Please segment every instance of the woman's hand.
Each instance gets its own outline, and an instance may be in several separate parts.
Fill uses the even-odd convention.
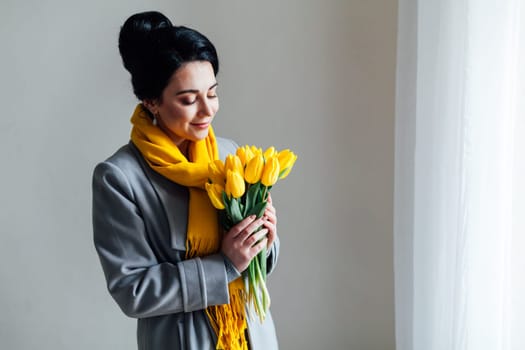
[[[221,245],[221,251],[232,263],[239,272],[243,272],[248,266],[253,257],[255,257],[264,247],[268,245],[268,238],[264,237],[269,233],[266,223],[270,220],[264,220],[266,213],[261,219],[256,219],[255,215],[249,216],[230,229],[223,238]],[[262,229],[256,232],[257,228],[264,225]]]
[[[261,219],[256,219],[254,215],[244,219],[228,231],[223,238],[221,246],[221,251],[232,263],[239,272],[243,272],[248,266],[250,262],[265,246],[270,249],[277,236],[277,223],[276,210],[272,203],[271,197],[269,194],[267,206]],[[254,232],[261,226],[263,227],[260,231]]]
[[[267,239],[267,249],[270,249],[273,243],[277,236],[277,221],[276,212],[275,208],[272,203],[271,195],[269,193],[268,197],[268,201],[263,217],[264,223],[264,227],[268,230]]]

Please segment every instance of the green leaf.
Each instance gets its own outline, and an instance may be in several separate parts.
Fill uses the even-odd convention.
[[[256,202],[257,202],[257,195],[259,191],[260,193],[260,183],[256,183],[256,184],[251,185],[246,195],[246,216],[248,216],[247,212],[252,208],[254,207]]]
[[[225,209],[229,217],[231,218],[232,216],[230,206],[231,208],[231,202],[227,195],[225,191],[223,191],[222,194],[222,198],[225,205]]]
[[[230,200],[225,191],[222,191],[222,197],[225,204],[229,204]]]
[[[257,217],[258,218],[262,217],[263,214],[266,207],[267,203],[266,201],[262,202],[262,201],[258,203],[247,212],[247,216],[254,215],[254,213]]]
[[[243,220],[243,218],[239,204],[238,200],[234,198],[232,198],[230,205],[231,216],[234,223],[235,224],[236,224]]]
[[[246,217],[245,212],[245,205],[241,202],[239,200],[239,208],[241,213],[241,217],[244,217],[242,218]]]
[[[219,213],[219,225],[227,231],[229,231],[233,225],[231,221],[231,216],[230,218],[226,212],[227,211],[221,210]]]

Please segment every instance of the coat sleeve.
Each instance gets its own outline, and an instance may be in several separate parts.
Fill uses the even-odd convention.
[[[142,318],[182,312],[188,312],[204,309],[209,306],[229,303],[228,280],[224,260],[221,254],[185,260],[177,263],[159,262],[149,244],[143,217],[134,197],[134,193],[123,171],[112,163],[104,162],[95,167],[93,178],[93,206],[92,210],[95,247],[100,259],[110,293],[125,314],[131,317]]]
[[[268,252],[267,259],[267,274],[270,275],[274,270],[276,266],[279,254],[279,252],[280,242],[278,236],[277,236]]]

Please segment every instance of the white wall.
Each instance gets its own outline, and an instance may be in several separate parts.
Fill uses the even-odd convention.
[[[91,172],[96,163],[104,159],[129,139],[129,117],[135,103],[127,73],[121,66],[116,43],[119,27],[131,13],[148,9],[161,10],[176,23],[192,26],[206,34],[217,46],[222,64],[219,76],[221,109],[214,124],[218,134],[246,143],[292,148],[300,157],[291,176],[274,189],[282,248],[281,262],[269,281],[281,349],[338,349],[373,350],[394,349],[394,324],[392,254],[392,220],[395,52],[397,0],[287,0],[160,1],[118,0],[67,1],[3,0],[0,4],[0,106],[0,159],[4,160],[0,177],[0,349],[135,349],[135,321],[125,317],[108,295],[91,237]]]

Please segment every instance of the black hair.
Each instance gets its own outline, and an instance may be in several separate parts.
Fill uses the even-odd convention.
[[[219,69],[219,63],[215,47],[204,35],[190,28],[182,26],[173,26],[169,19],[158,11],[136,13],[127,19],[120,30],[119,39],[119,50],[125,67],[130,73],[134,93],[139,100],[160,98],[171,77],[175,71],[185,63],[193,61],[210,61],[216,76]]]

